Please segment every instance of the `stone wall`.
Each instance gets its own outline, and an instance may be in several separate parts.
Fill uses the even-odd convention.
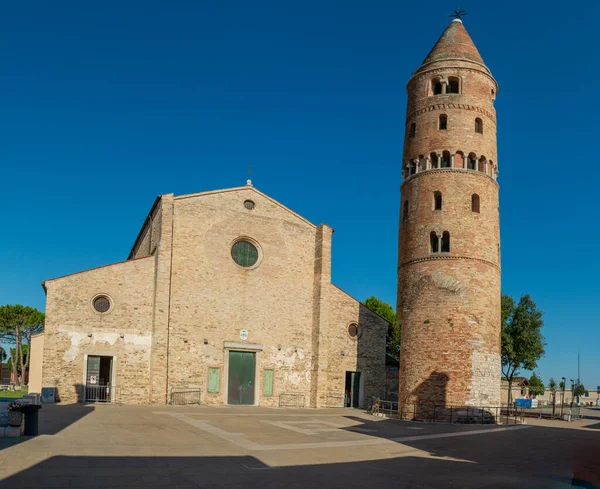
[[[86,355],[107,355],[115,357],[113,367],[116,374],[116,384],[122,388],[121,395],[131,403],[147,403],[149,398],[150,356],[151,349],[154,281],[154,257],[148,257],[102,267],[44,282],[47,292],[42,381],[43,387],[56,387],[60,400],[68,402],[77,401],[80,388],[84,381]],[[100,314],[92,308],[92,298],[98,294],[106,294],[112,300],[112,310],[107,314]]]
[[[363,399],[385,394],[385,335],[389,323],[331,284],[331,243],[333,230],[327,225],[316,226],[250,186],[175,197],[171,194],[161,196],[154,205],[130,256],[152,255],[46,282],[47,294],[47,317],[43,385],[57,387],[62,400],[76,400],[75,387],[84,383],[85,354],[116,356],[117,381],[124,402],[167,403],[173,390],[200,389],[202,404],[227,404],[229,351],[235,350],[253,351],[256,359],[255,405],[278,406],[283,394],[303,406],[338,405],[343,402],[346,372],[361,371]],[[259,248],[259,261],[255,267],[244,268],[233,262],[231,246],[240,238],[250,239]],[[97,314],[91,306],[92,297],[100,293],[109,295],[114,304],[109,313]],[[208,392],[209,369],[219,369],[220,381],[218,392]],[[265,395],[263,382],[265,368],[274,371],[273,393]],[[350,338],[347,327],[352,323],[359,325],[360,337]],[[255,202],[252,210],[243,205],[247,199]],[[246,340],[240,337],[241,329],[248,332]]]

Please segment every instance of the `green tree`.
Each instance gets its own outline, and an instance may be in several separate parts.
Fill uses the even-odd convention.
[[[2,363],[6,360],[7,356],[6,352],[1,346],[0,349],[0,363]]]
[[[43,330],[44,318],[44,314],[35,308],[17,304],[0,306],[0,341],[15,346],[9,350],[13,374],[16,383],[21,386],[21,379],[18,373],[21,372],[24,380],[24,375],[29,365],[29,356],[23,353],[24,340],[27,345],[27,353],[31,343],[31,336]]]
[[[539,395],[543,395],[545,391],[545,388],[543,383],[539,376],[534,372],[533,372],[529,380],[529,394],[535,398],[535,397]]]
[[[543,325],[542,312],[538,310],[536,305],[529,295],[522,295],[517,305],[512,297],[503,294],[501,301],[501,319],[502,323],[501,342],[501,356],[502,372],[509,385],[509,403],[512,403],[512,386],[514,378],[519,374],[521,369],[534,370],[537,366],[537,362],[544,354],[545,339],[540,331]]]
[[[401,334],[400,322],[397,319],[395,311],[391,305],[373,296],[371,296],[365,300],[363,304],[369,309],[388,321],[391,325],[388,329],[386,340],[386,348],[389,354],[399,359],[399,357]]]
[[[578,382],[574,384],[573,397],[577,396],[579,398],[585,395],[586,391],[585,387],[584,387],[583,383],[579,382]]]

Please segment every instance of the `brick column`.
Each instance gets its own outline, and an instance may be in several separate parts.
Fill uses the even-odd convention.
[[[161,232],[159,244],[155,252],[155,287],[150,368],[150,403],[159,404],[166,404],[168,400],[168,366],[169,356],[168,352],[169,332],[172,253],[173,237],[173,193],[161,196]]]

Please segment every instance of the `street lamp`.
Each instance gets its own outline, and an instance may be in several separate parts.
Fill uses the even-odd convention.
[[[561,411],[561,418],[563,417],[564,403],[565,392],[566,382],[566,378],[564,377],[562,377],[562,392]]]
[[[574,388],[575,382],[574,384],[574,379],[570,379],[572,389],[571,390],[571,401],[570,405],[571,411],[573,407],[574,393]]]

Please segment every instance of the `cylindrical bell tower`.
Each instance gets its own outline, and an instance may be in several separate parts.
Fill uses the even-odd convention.
[[[397,311],[402,327],[399,402],[405,407],[417,404],[437,404],[469,406],[491,406],[500,404],[500,252],[495,101],[498,85],[483,61],[460,19],[453,19],[428,56],[407,84],[408,99],[401,190]]]

